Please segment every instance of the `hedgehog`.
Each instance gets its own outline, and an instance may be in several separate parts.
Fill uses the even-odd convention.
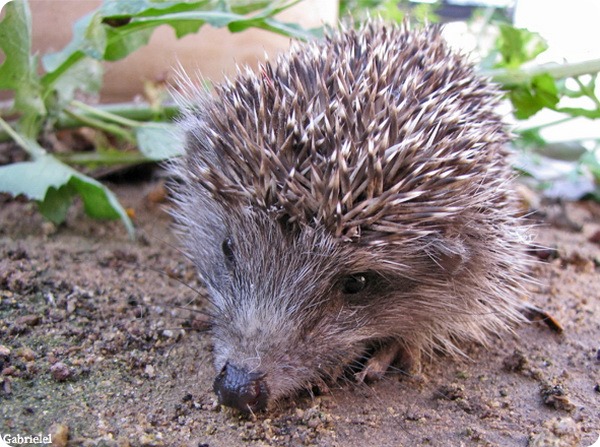
[[[175,223],[187,255],[192,259],[207,290],[216,379],[213,386],[219,403],[245,412],[256,412],[283,398],[332,383],[350,369],[359,381],[378,380],[393,366],[412,374],[419,372],[422,359],[447,354],[464,355],[463,343],[487,343],[489,335],[513,330],[514,325],[525,320],[522,310],[529,261],[524,249],[529,237],[518,207],[507,146],[511,136],[497,110],[501,91],[488,80],[480,77],[466,57],[450,49],[438,25],[413,29],[408,24],[392,25],[372,19],[361,27],[329,31],[324,39],[292,44],[289,52],[259,66],[255,72],[245,68],[206,94],[188,78],[181,83],[186,90],[180,127],[185,135],[186,154],[172,164],[172,172],[180,181],[173,187]]]

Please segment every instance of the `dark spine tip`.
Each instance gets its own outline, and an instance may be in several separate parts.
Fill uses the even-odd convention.
[[[234,408],[245,413],[263,410],[267,406],[269,394],[267,386],[262,374],[249,372],[230,363],[226,363],[222,370],[217,376],[213,385],[213,389],[218,398],[220,404]]]

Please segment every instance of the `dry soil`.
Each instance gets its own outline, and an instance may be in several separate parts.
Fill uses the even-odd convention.
[[[301,395],[283,402],[269,411],[246,418],[216,405],[211,389],[213,377],[210,342],[201,313],[189,311],[205,304],[195,291],[200,289],[193,267],[178,250],[170,229],[170,220],[155,197],[160,195],[160,184],[150,183],[114,187],[122,201],[132,212],[141,237],[131,242],[119,222],[100,223],[89,220],[78,205],[71,211],[66,224],[58,227],[43,221],[33,204],[4,197],[0,202],[0,435],[52,434],[54,445],[85,446],[302,446],[591,446],[600,436],[600,205],[589,202],[569,203],[563,212],[558,206],[539,208],[536,241],[552,249],[537,253],[541,259],[532,272],[539,284],[532,287],[531,301],[553,315],[565,328],[561,335],[538,322],[491,340],[489,347],[466,346],[470,359],[441,358],[425,365],[423,376],[410,378],[393,373],[377,384],[365,385],[345,381],[321,396]]]

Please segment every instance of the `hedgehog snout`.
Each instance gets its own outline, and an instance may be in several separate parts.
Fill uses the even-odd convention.
[[[264,375],[254,372],[250,372],[229,362],[228,361],[215,379],[213,389],[218,398],[219,404],[231,407],[245,413],[262,410],[266,408],[269,396],[269,391],[264,379]]]

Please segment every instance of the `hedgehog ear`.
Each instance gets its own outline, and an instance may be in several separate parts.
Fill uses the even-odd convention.
[[[456,238],[451,238],[443,236],[438,236],[431,241],[426,252],[436,265],[442,269],[447,275],[454,275],[458,273],[464,268],[470,257],[468,248],[463,240]]]

